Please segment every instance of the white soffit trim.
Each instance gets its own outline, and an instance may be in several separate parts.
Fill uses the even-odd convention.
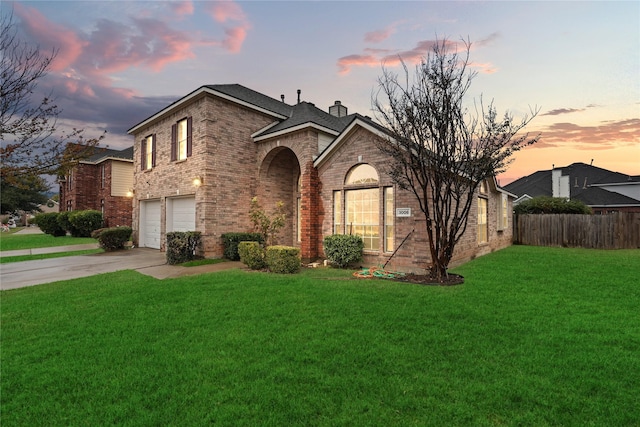
[[[156,120],[171,110],[184,104],[203,93],[207,93],[220,98],[228,100],[235,103],[280,119],[284,119],[288,117],[257,106],[220,92],[214,90],[206,86],[202,86],[184,97],[176,101],[150,117],[136,125],[127,131],[128,134],[132,134],[141,128]]]
[[[317,167],[327,160],[335,149],[341,145],[346,137],[350,134],[355,127],[359,126],[384,139],[389,139],[389,136],[375,127],[364,121],[359,118],[356,118],[322,153],[314,161],[314,167]]]
[[[264,140],[269,139],[280,136],[310,127],[318,130],[335,136],[340,134],[339,132],[316,124],[312,122],[308,122],[303,124],[284,129],[280,131],[272,133],[262,136],[254,138],[254,141],[257,142]]]
[[[250,135],[252,139],[256,137],[256,135],[260,135],[261,133],[266,131],[271,128],[280,123],[280,121],[273,121],[275,122],[271,123],[257,131]]]

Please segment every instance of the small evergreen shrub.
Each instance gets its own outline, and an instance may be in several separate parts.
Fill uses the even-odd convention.
[[[96,230],[92,233],[91,237],[96,238],[102,248],[106,251],[113,251],[124,248],[124,244],[130,239],[132,232],[132,228],[127,226],[107,228]]]
[[[270,271],[274,273],[290,274],[298,272],[301,268],[300,249],[295,247],[283,246],[273,246],[267,247],[265,258],[266,264]]]
[[[264,249],[260,242],[254,241],[243,241],[238,243],[237,248],[237,253],[238,251],[240,261],[253,270],[259,270],[266,267]]]
[[[167,238],[166,255],[168,264],[173,265],[194,260],[196,257],[196,252],[201,244],[201,232],[190,231],[188,232],[168,232],[166,238]]]
[[[103,216],[101,212],[96,210],[84,210],[82,211],[72,211],[69,215],[69,222],[72,226],[72,230],[68,230],[76,237],[90,237],[92,232],[102,227],[103,223]]]
[[[59,213],[52,212],[50,213],[45,213],[37,214],[34,219],[35,222],[44,233],[57,237],[66,235],[66,230],[62,228],[59,224],[57,220]]]
[[[543,196],[538,196],[520,203],[514,207],[514,212],[517,214],[592,214],[592,209],[580,200],[570,200],[563,198]]]
[[[222,235],[223,242],[224,246],[224,257],[230,260],[236,261],[241,259],[241,258],[238,252],[238,246],[240,242],[247,241],[253,241],[261,243],[259,244],[264,244],[264,239],[261,234],[257,233],[248,233],[233,232],[229,233],[226,233]]]
[[[323,242],[325,255],[329,260],[333,264],[340,268],[346,267],[350,264],[361,260],[363,252],[364,244],[360,236],[352,235],[330,235],[325,237]]]

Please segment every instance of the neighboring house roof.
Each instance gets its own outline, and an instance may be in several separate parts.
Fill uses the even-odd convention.
[[[121,160],[126,161],[133,162],[133,146],[132,146],[122,150],[117,150],[104,148],[100,148],[91,156],[86,159],[82,160],[81,163],[90,164],[98,164],[104,161],[111,159]]]
[[[577,162],[565,167],[555,168],[551,170],[542,170],[521,178],[509,184],[505,185],[505,189],[515,194],[520,198],[526,196],[532,197],[543,196],[554,196],[553,189],[553,171],[560,171],[562,177],[568,177],[570,199],[580,200],[590,206],[631,205],[638,205],[640,201],[633,198],[597,187],[603,184],[630,183],[639,182],[638,176],[632,176],[612,171],[583,163]]]
[[[508,191],[517,195],[521,196],[526,194],[532,197],[541,196],[552,196],[552,183],[551,170],[543,170],[524,177],[504,186]]]
[[[631,205],[640,206],[640,201],[624,195],[597,187],[590,187],[580,193],[574,198],[583,202],[589,206],[629,206]]]

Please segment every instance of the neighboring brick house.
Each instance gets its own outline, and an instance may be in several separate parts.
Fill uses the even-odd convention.
[[[361,235],[365,243],[365,265],[383,264],[397,251],[388,267],[407,271],[426,267],[429,259],[424,218],[413,195],[399,189],[384,171],[388,160],[375,146],[373,139],[383,137],[383,129],[368,117],[352,114],[338,101],[326,112],[305,101],[291,105],[259,93],[237,84],[203,86],[128,130],[134,137],[134,182],[133,219],[134,239],[139,246],[164,249],[166,232],[196,230],[202,232],[205,256],[223,257],[222,233],[252,231],[248,213],[252,197],[256,195],[263,208],[272,209],[277,201],[284,201],[288,222],[280,234],[278,243],[300,247],[303,260],[315,260],[323,257],[322,241],[325,236],[335,233],[351,233]],[[498,187],[494,178],[484,183],[476,201],[467,232],[456,248],[454,264],[511,244],[512,232],[511,223],[512,195]]]
[[[606,214],[616,212],[640,212],[640,176],[634,176],[612,171],[583,163],[578,162],[564,167],[555,167],[551,170],[542,170],[521,178],[505,186],[504,188],[518,196],[514,204],[539,196],[558,197],[579,200],[591,207],[594,214]]]
[[[90,157],[81,161],[59,180],[60,196],[59,206],[61,211],[90,210],[97,210],[103,213],[105,227],[124,226],[131,226],[132,222],[133,156],[133,146],[123,150],[116,150],[100,148]]]

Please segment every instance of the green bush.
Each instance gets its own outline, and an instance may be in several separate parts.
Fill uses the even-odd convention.
[[[61,228],[69,233],[75,237],[80,237],[77,230],[71,223],[69,219],[72,212],[70,211],[63,211],[58,213],[57,220],[58,223]]]
[[[301,269],[300,249],[295,247],[283,246],[273,246],[267,247],[266,252],[265,259],[267,266],[271,272],[287,274],[297,273]]]
[[[352,235],[337,235],[326,236],[323,243],[325,255],[332,264],[334,264],[340,268],[344,268],[350,264],[361,260],[364,246],[364,244],[360,236]]]
[[[132,232],[132,228],[127,226],[120,227],[117,227],[100,229],[93,231],[91,237],[92,237],[97,239],[101,247],[106,251],[112,251],[124,248],[124,244],[130,239]]]
[[[237,253],[238,251],[240,261],[247,265],[250,269],[259,270],[266,267],[264,249],[260,242],[254,241],[243,241],[238,243],[237,248]]]
[[[166,238],[167,238],[166,255],[168,264],[173,265],[194,260],[196,257],[196,253],[201,245],[201,232],[191,231],[189,232],[168,232]]]
[[[90,237],[92,232],[102,227],[103,225],[103,216],[101,212],[96,210],[84,210],[82,211],[72,211],[69,215],[69,222],[73,228],[70,231],[73,236],[78,237]]]
[[[50,213],[45,213],[37,214],[34,219],[35,222],[44,233],[57,237],[66,235],[66,230],[62,228],[59,224],[57,220],[59,213],[52,212]]]
[[[557,198],[545,196],[539,196],[520,203],[514,207],[514,212],[517,214],[592,214],[592,209],[580,200],[570,200],[563,198]]]
[[[260,233],[246,233],[233,232],[229,233],[226,233],[222,235],[223,242],[224,246],[224,257],[230,260],[236,261],[241,259],[238,250],[238,246],[240,242],[247,241],[253,241],[261,243],[259,244],[264,244],[264,239]]]

